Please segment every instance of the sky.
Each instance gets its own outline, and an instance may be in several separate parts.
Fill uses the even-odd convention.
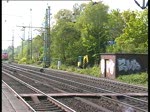
[[[14,35],[14,46],[15,48],[20,45],[21,45],[21,38],[24,34],[23,30],[22,32],[22,27],[16,27],[19,26],[29,26],[32,22],[32,26],[35,27],[42,27],[42,23],[44,22],[44,18],[46,10],[46,9],[49,5],[51,8],[51,24],[53,24],[54,20],[54,16],[59,10],[63,9],[67,9],[72,10],[73,5],[76,3],[80,4],[83,3],[87,3],[91,1],[86,0],[82,0],[78,1],[78,0],[69,1],[65,0],[58,1],[49,1],[43,0],[35,1],[23,1],[9,0],[8,2],[3,0],[2,3],[2,49],[6,49],[7,47],[12,45],[12,38]],[[105,4],[109,6],[110,10],[115,9],[119,9],[122,11],[130,9],[131,10],[142,10],[135,4],[134,0],[100,0]],[[40,33],[36,30],[37,29],[32,28],[32,37],[34,37]],[[25,39],[29,38],[28,37],[29,28],[26,28],[25,31]],[[139,3],[142,4],[142,0],[138,0]],[[92,0],[95,1],[99,1],[97,0]],[[32,10],[32,11],[30,10],[31,8]]]

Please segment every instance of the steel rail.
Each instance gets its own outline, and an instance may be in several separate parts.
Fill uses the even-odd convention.
[[[118,101],[118,103],[123,103],[121,104],[127,105],[131,107],[135,108],[139,110],[147,112],[146,111],[146,110],[141,109],[138,107],[136,107],[132,105],[127,104],[123,102]],[[113,98],[112,100],[114,100]],[[132,98],[132,97],[131,96],[131,98]],[[109,97],[109,99],[110,99],[110,98]],[[135,99],[136,99],[136,98],[135,97]],[[139,99],[138,98],[138,100],[139,100]],[[116,101],[116,100],[115,99],[115,101]],[[141,100],[140,99],[140,101],[141,101]],[[147,103],[147,102],[146,101],[146,103]]]
[[[41,91],[34,87],[19,79],[3,71],[1,72],[3,73],[18,81],[23,84],[30,88],[31,88],[44,95],[48,97],[48,99],[56,105],[61,108],[67,112],[77,112],[75,111],[62,103],[56,100],[50,96]],[[35,112],[36,112],[36,111],[35,110]]]
[[[109,79],[105,79],[105,78],[98,79],[98,78],[86,75],[87,76],[84,75],[83,77],[83,74],[79,74],[66,71],[58,70],[56,70],[48,68],[43,68],[45,69],[43,70],[48,70],[49,71],[50,70],[56,72],[66,73],[71,73],[72,75],[81,77],[86,78],[84,77],[91,79],[100,81],[103,80],[112,82],[120,84],[124,84],[128,86],[139,87],[145,89],[149,89],[147,88],[139,85],[135,85],[124,83],[126,82],[121,82]],[[19,64],[19,66],[22,65],[20,66],[29,67],[36,68],[43,69],[42,67],[36,67],[31,65]],[[18,67],[18,65],[13,63],[12,64]],[[12,65],[11,64],[11,66],[12,66]],[[65,75],[66,75],[66,74],[65,73]],[[70,75],[71,74],[69,74],[69,75]]]
[[[21,99],[22,102],[26,105],[27,105],[27,106],[31,111],[36,112],[24,99],[17,93],[5,82],[2,80],[2,84],[3,83],[14,93],[15,93],[16,96],[20,99]]]
[[[40,76],[37,76],[43,79],[50,80],[56,83],[65,85],[70,87],[71,88],[78,89],[79,91],[79,88],[76,87],[71,85],[66,84],[62,82],[57,81],[52,79],[48,79],[44,77]],[[39,83],[44,85],[47,86],[51,86],[52,88],[52,86],[48,84],[44,84],[40,81],[36,79],[33,79],[33,78],[22,75],[24,77]],[[56,88],[57,90],[62,92],[66,92],[66,91],[59,89],[61,88]],[[35,76],[35,74],[26,72],[29,74],[31,74]],[[82,90],[85,92],[89,92],[91,91]],[[4,71],[11,72],[7,70],[6,70]],[[26,73],[25,71],[24,73]],[[80,89],[80,90],[81,90],[82,89]]]
[[[97,89],[99,90],[100,89],[100,90],[106,91],[106,92],[109,92],[109,93],[114,93],[114,94],[121,94],[117,92],[114,92],[106,89],[103,89],[103,88],[94,87],[95,86],[87,85],[87,84],[83,84],[83,83],[75,82],[75,81],[70,81],[70,82],[76,83],[76,84],[83,85],[83,86],[86,86]],[[27,71],[27,72],[34,72],[34,73],[39,73],[43,75],[45,75],[45,73],[41,73],[41,72],[33,71],[34,70],[24,69],[24,68],[16,67],[16,68],[18,71],[21,71],[20,69]],[[122,96],[128,97],[127,98],[130,98],[141,102],[141,101],[145,103],[148,103],[148,101],[146,101],[126,95],[125,93],[121,93],[122,94]],[[68,82],[68,80],[63,78],[60,78],[56,76],[50,76],[51,77],[57,78],[62,80],[64,80]],[[16,69],[11,67],[8,68]],[[42,78],[42,76],[37,76]],[[148,96],[148,93],[147,96]],[[18,68],[18,69],[17,68]],[[19,68],[20,68],[20,69]],[[30,73],[31,74],[31,73]]]
[[[82,77],[83,78],[87,78],[91,80],[98,81],[103,81],[101,80],[106,81],[108,81],[112,83],[121,84],[122,85],[123,84],[127,86],[138,87],[144,89],[149,89],[147,88],[139,85],[135,85],[124,83],[126,82],[121,82],[109,79],[102,78],[98,79],[98,78],[86,75],[83,76],[83,74],[79,74],[66,71],[58,70],[51,69],[45,68],[44,69],[40,67],[37,67],[30,65],[19,64],[19,67],[22,66],[27,69],[29,69],[25,67],[36,68],[37,68],[49,71],[54,71],[54,73],[58,72],[56,73],[59,74],[65,73],[65,74],[66,75],[70,76],[68,77],[73,77],[77,78]],[[13,63],[14,64],[9,66],[14,66],[18,67],[18,65]],[[67,73],[69,73],[71,74],[66,74]],[[80,77],[75,77],[78,76]]]

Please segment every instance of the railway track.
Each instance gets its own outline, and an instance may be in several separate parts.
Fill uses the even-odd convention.
[[[58,75],[56,76],[59,77],[63,77],[68,80],[71,80],[84,83],[87,84],[94,85],[92,86],[99,87],[105,89],[116,92],[121,93],[127,93],[132,92],[139,93],[143,92],[147,93],[148,91],[148,89],[140,86],[136,86],[120,82],[112,80],[102,78],[98,78],[87,76],[80,75],[73,73],[66,72],[62,72],[54,70],[43,69],[43,72],[54,76]],[[17,67],[20,67],[18,66],[28,69],[30,69],[32,73],[32,69],[33,70],[36,71],[40,71],[42,68],[31,66],[27,66],[23,65],[13,64],[14,65]],[[112,89],[113,87],[113,91]]]
[[[32,107],[35,112],[41,111],[48,112],[65,112],[65,110],[60,109],[60,106],[59,106],[49,103],[49,100],[47,99],[47,95],[45,95],[35,92],[33,90],[34,87],[33,86],[31,90],[29,87],[27,91],[27,87],[24,85],[28,85],[29,86],[28,84],[15,77],[10,75],[5,72],[3,72],[3,77],[2,75],[4,82],[5,80],[8,84],[9,85],[13,88],[13,90],[17,91],[17,93],[21,93],[20,96],[21,97]],[[93,112],[99,111],[100,112],[106,112],[110,110],[105,109],[101,107],[102,108],[98,108],[98,109],[86,104],[87,103],[81,102],[80,101],[80,105],[84,106],[80,108],[78,108],[80,107],[76,108],[77,112],[83,110],[84,110],[83,112],[87,109],[85,107],[91,108],[89,109],[94,111]],[[78,101],[72,100],[70,101],[74,103],[74,104],[78,104]],[[66,97],[61,97],[62,100],[63,98],[63,104],[65,100],[66,103]],[[70,111],[71,110],[67,110],[66,112],[74,112],[74,110]],[[27,95],[21,96],[21,95],[23,93]],[[73,106],[73,104],[69,104],[69,106]],[[89,112],[91,111],[86,111]],[[21,86],[21,90],[20,88]],[[38,95],[40,94],[40,96]],[[21,82],[23,83],[20,83]],[[23,90],[25,91],[22,91]]]
[[[32,86],[13,76],[5,72],[4,71],[2,76],[3,78],[3,82],[13,90],[20,99],[21,97],[23,101],[27,103],[25,104],[29,106],[27,107],[31,107],[29,108],[33,110],[32,111],[36,112],[41,111],[48,112],[46,111],[54,112],[52,111],[57,112],[55,111],[60,112],[75,112],[75,111],[65,105],[60,102],[59,102],[53,98],[49,96],[43,92]],[[22,97],[18,94],[22,93],[29,94],[27,93],[34,94],[42,94],[42,98],[39,98],[35,96]]]
[[[69,83],[67,82],[62,82],[65,81],[58,77],[52,80],[49,80],[53,77],[50,77],[44,73],[36,72],[38,71],[29,70],[17,67],[9,66],[10,67],[3,66],[3,70],[4,70],[14,76],[19,78],[20,79],[25,81],[25,79],[29,81],[28,83],[30,83],[34,86],[38,84],[39,89],[46,87],[47,89],[42,89],[42,91],[43,91],[50,95],[48,96],[56,97],[56,99],[61,101],[62,103],[67,105],[68,106],[73,108],[74,110],[78,111],[86,109],[84,108],[83,107],[87,107],[87,105],[91,108],[95,107],[95,112],[97,112],[96,110],[98,109],[102,111],[110,110],[108,111],[120,112],[124,110],[122,109],[126,110],[130,108],[140,112],[144,111],[146,112],[148,109],[148,104],[146,101],[140,100],[136,98],[132,99],[131,97],[128,97],[118,93],[119,94],[107,90],[101,89],[97,87],[94,89],[91,88],[92,87],[94,88],[94,86],[91,86],[87,88],[83,91],[80,91],[82,89],[79,89],[79,91],[77,91],[74,91],[81,87],[77,86],[73,89],[70,89],[75,86],[71,85],[73,86],[67,86],[67,85],[76,84],[80,84],[82,85],[81,88],[85,88],[84,87],[81,82],[77,83],[74,82],[76,81],[71,82],[72,80],[73,79],[69,80]],[[71,87],[68,89],[72,91],[68,91],[67,89],[62,89],[58,82],[62,83],[63,84],[62,87],[64,87],[64,83],[66,84],[67,87],[65,88]],[[53,85],[54,81],[57,85],[58,83],[58,86],[52,85],[51,88],[51,89],[56,90],[52,92],[48,91],[46,92],[48,89],[52,83]],[[85,102],[81,105],[84,105],[81,109],[80,107],[79,110],[76,110],[77,109],[75,105],[76,104],[80,105],[79,102]],[[75,102],[76,100],[76,103],[72,104],[73,106],[70,105],[70,100],[66,100],[70,98],[72,102]],[[22,94],[23,97],[28,96],[28,97],[31,95],[23,94],[25,95]],[[99,90],[104,90],[102,91],[95,92],[96,89]],[[52,95],[52,93],[57,93],[57,95],[55,94]],[[42,82],[41,87],[40,84],[39,86],[40,82]],[[43,95],[39,95],[40,98]],[[51,84],[47,82],[52,82]],[[15,74],[14,71],[17,71]],[[86,93],[87,94],[82,94],[82,93]],[[97,107],[101,107],[101,109],[99,108]],[[6,67],[7,69],[7,70],[5,69]],[[35,83],[35,84],[33,83],[34,81]],[[116,110],[113,109],[116,108]],[[41,79],[43,80],[39,80],[40,79]],[[69,93],[71,92],[72,94]],[[103,95],[101,94],[104,93]],[[102,103],[97,103],[100,102]]]
[[[66,76],[64,73],[60,74],[60,72],[55,72],[57,71],[50,73],[52,72],[44,73],[42,75],[44,76],[48,78],[46,79],[52,79],[56,80],[60,82],[65,82],[65,81],[67,82],[68,80],[68,84],[70,83],[74,84],[73,83],[77,86],[79,84],[80,86],[82,82],[82,85],[90,85],[91,87],[95,87],[96,89],[95,92],[106,92],[104,91],[110,92],[108,91],[112,92],[125,94],[126,93],[130,93],[131,96],[134,93],[139,93],[139,95],[137,96],[133,95],[133,97],[138,98],[140,98],[144,100],[148,101],[148,99],[147,94],[145,98],[144,98],[143,94],[141,98],[140,93],[146,94],[148,93],[148,89],[143,87],[135,86],[122,83],[115,81],[98,78],[95,78],[86,76],[82,76],[69,74],[69,76],[66,72]],[[41,74],[42,73],[36,72],[36,71],[40,71],[37,67],[35,72],[34,70],[36,69],[33,70],[26,69],[14,66],[18,69],[27,70],[25,71],[30,71],[30,73],[36,73],[36,75],[41,75]],[[85,86],[83,87],[81,87],[81,89],[86,88]],[[101,88],[101,90],[97,91],[99,90],[97,88]],[[77,81],[78,83],[78,84],[76,83]],[[82,92],[82,91],[83,90],[79,91]]]

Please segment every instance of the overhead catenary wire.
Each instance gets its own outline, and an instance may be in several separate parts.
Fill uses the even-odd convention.
[[[137,5],[142,9],[146,9],[144,8],[148,7],[148,0],[147,3],[145,5],[145,0],[143,0],[143,2],[142,6],[136,1],[138,0],[134,0]]]

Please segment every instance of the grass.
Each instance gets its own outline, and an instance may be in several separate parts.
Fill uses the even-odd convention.
[[[99,66],[95,66],[90,68],[82,69],[75,66],[71,66],[61,65],[60,70],[62,70],[76,73],[88,75],[96,77],[100,77],[100,70]],[[53,65],[51,65],[50,68],[54,69],[58,69],[57,66]]]
[[[118,76],[116,80],[127,83],[137,85],[148,87],[148,74],[145,72],[137,74],[124,75],[120,75],[119,78]]]
[[[138,85],[146,87],[148,87],[148,75],[145,71],[144,73],[133,74],[127,75],[122,75],[118,76],[115,80],[122,82],[124,82],[130,84]],[[60,68],[60,70],[62,70],[76,73],[88,75],[96,77],[100,77],[101,76],[100,72],[100,68],[99,66],[95,66],[90,68],[82,69],[80,69],[74,66],[68,66],[62,65]],[[53,67],[55,66],[51,66],[51,68],[56,69],[57,69],[57,66]]]
[[[146,87],[148,87],[148,75],[145,71],[144,73],[134,74],[126,75],[122,75],[118,76],[115,80],[122,82],[128,83],[131,84],[138,85]],[[101,77],[100,71],[100,67],[97,65],[96,67],[96,65],[92,67],[84,69],[77,68],[76,66],[67,66],[62,64],[59,69],[60,70],[72,72],[81,74],[88,75],[96,77]],[[53,69],[58,69],[57,65],[55,64],[51,64],[50,68]],[[34,64],[36,67],[37,65]],[[40,65],[38,65],[38,66],[42,66]]]
[[[74,72],[78,73],[92,76],[96,77],[100,77],[100,68],[98,66],[94,66],[94,67],[83,69],[78,69],[75,71]]]

